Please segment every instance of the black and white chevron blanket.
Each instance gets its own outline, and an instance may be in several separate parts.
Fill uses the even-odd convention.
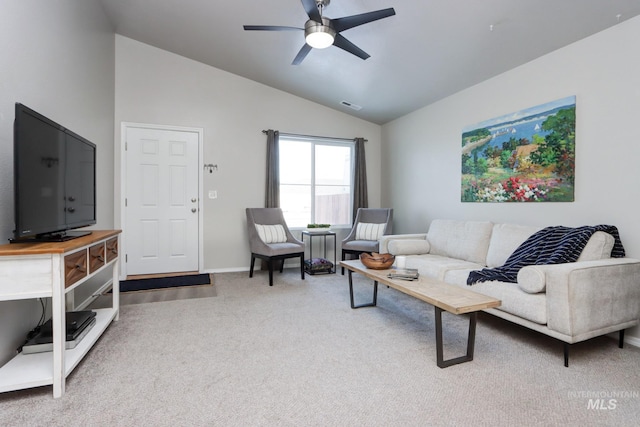
[[[506,282],[516,283],[518,271],[525,266],[530,265],[555,264],[576,262],[591,236],[597,231],[602,231],[610,234],[614,237],[615,241],[610,257],[620,258],[625,256],[625,251],[620,239],[617,227],[608,225],[573,227],[555,226],[547,227],[535,233],[519,246],[509,257],[503,266],[495,268],[487,268],[470,272],[467,281],[467,285],[471,285],[477,282],[491,281],[496,280]]]

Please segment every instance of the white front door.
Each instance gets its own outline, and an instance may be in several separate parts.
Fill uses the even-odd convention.
[[[126,274],[131,275],[199,271],[199,169],[200,133],[196,131],[143,127],[129,125],[123,128],[125,135],[125,202]]]

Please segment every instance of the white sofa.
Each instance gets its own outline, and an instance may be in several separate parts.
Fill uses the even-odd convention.
[[[467,287],[474,291],[500,299],[503,303],[499,308],[485,310],[489,313],[563,341],[565,354],[565,366],[568,366],[568,345],[619,330],[620,348],[623,342],[625,329],[638,324],[640,316],[640,260],[628,258],[610,258],[614,237],[599,230],[588,241],[577,262],[549,265],[526,266],[518,272],[517,284],[495,281],[478,282],[469,287],[467,281],[470,271],[502,266],[515,249],[540,228],[512,224],[475,221],[433,220],[427,233],[382,236],[378,252],[406,256],[406,268],[418,268],[420,275],[434,277],[456,286]]]

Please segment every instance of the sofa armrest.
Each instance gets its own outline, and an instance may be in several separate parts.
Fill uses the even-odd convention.
[[[388,253],[388,245],[390,241],[402,239],[423,240],[427,239],[427,233],[420,233],[418,234],[409,234],[387,235],[383,235],[379,240],[379,253],[384,254]]]
[[[614,332],[616,326],[631,322],[637,322],[640,317],[640,260],[629,258],[611,258],[601,260],[552,265],[545,265],[548,328],[573,337],[580,336],[587,337],[597,331]]]

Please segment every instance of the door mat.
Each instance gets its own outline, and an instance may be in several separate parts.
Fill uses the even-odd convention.
[[[211,284],[210,274],[200,274],[196,275],[187,275],[171,277],[136,279],[120,281],[120,292],[126,292],[148,290],[169,288],[176,287],[200,285],[206,285]]]

